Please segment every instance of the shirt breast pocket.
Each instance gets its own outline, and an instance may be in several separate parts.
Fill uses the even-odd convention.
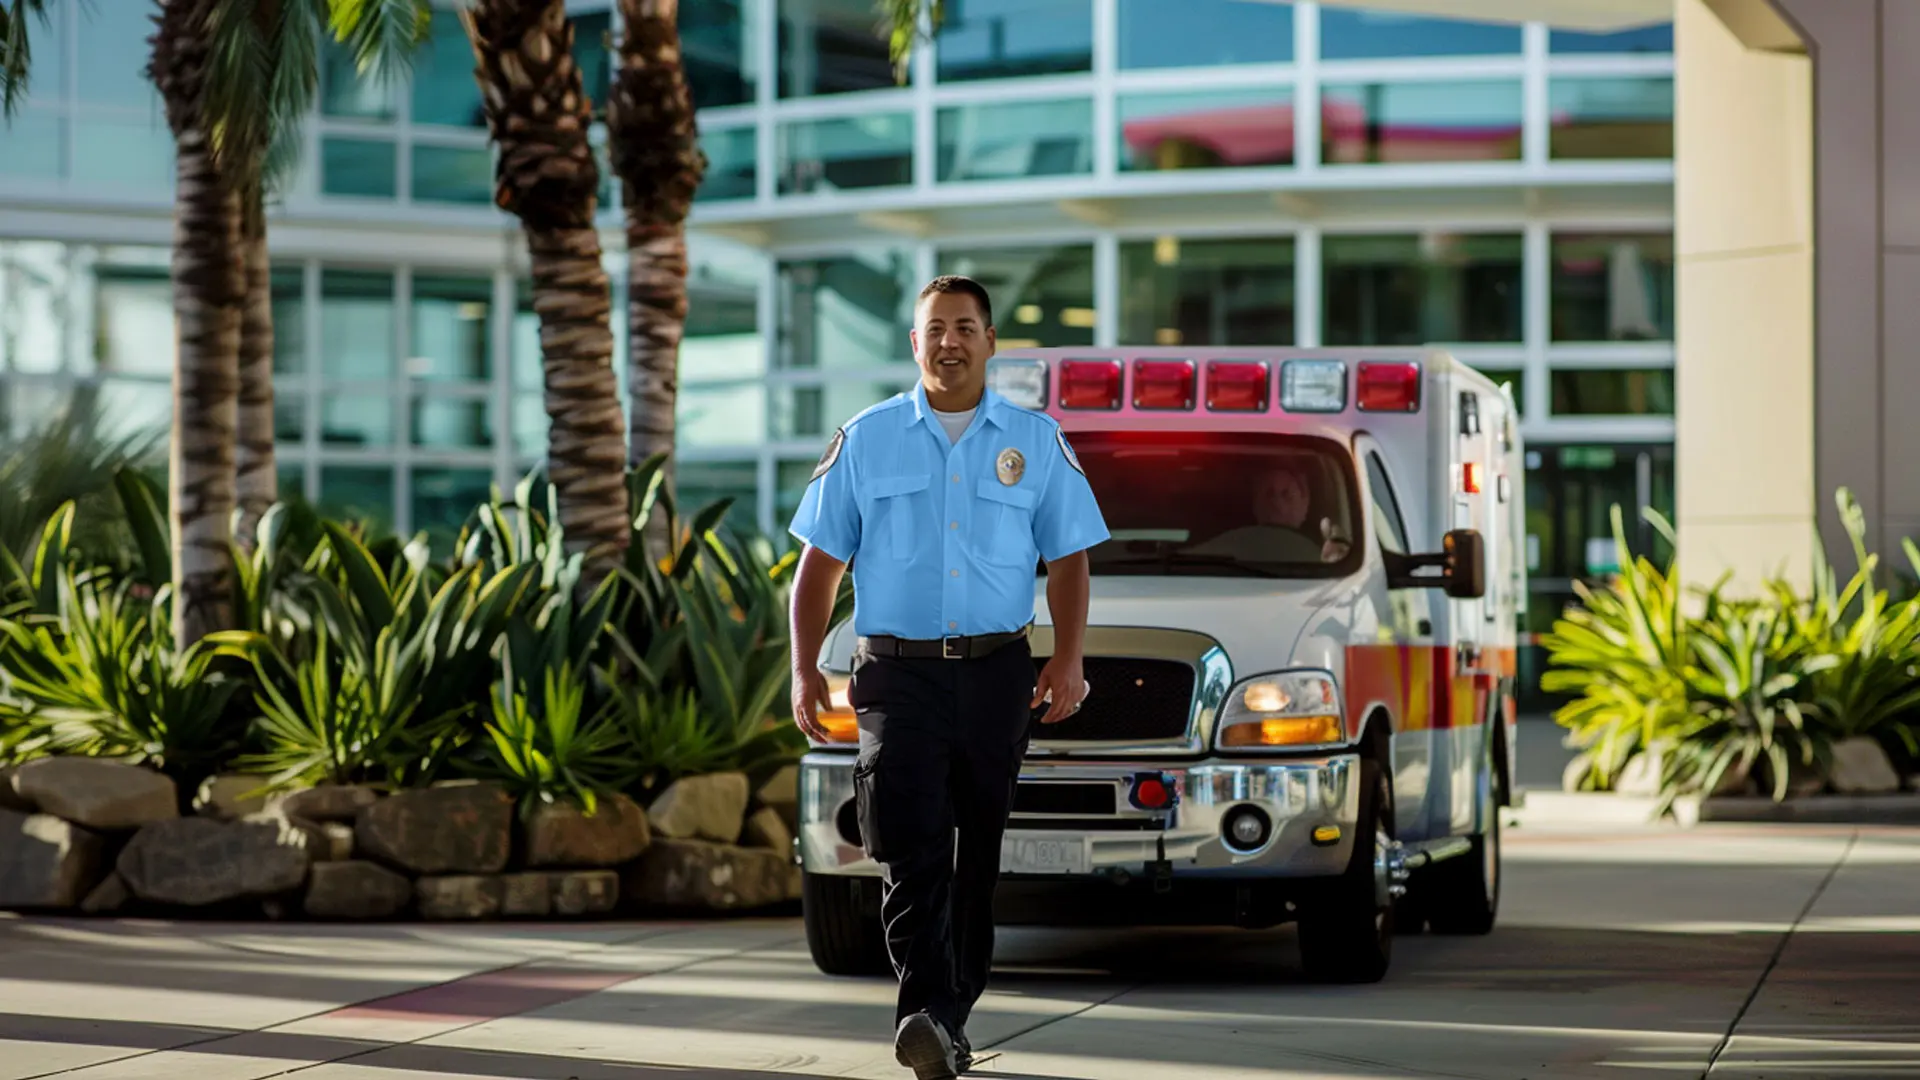
[[[977,493],[980,504],[975,515],[979,532],[980,554],[987,563],[1004,566],[1032,566],[1038,561],[1033,535],[1034,512],[1038,499],[1037,492],[1031,488],[1004,485],[989,477],[978,482]]]
[[[881,477],[863,483],[869,509],[863,532],[879,541],[879,548],[888,558],[907,561],[913,557],[915,545],[915,508],[918,502],[915,496],[930,487],[930,479],[927,475]]]

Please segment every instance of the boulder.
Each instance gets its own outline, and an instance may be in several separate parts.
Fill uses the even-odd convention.
[[[311,861],[303,841],[273,821],[224,822],[206,818],[189,817],[154,823],[142,828],[121,852],[116,867],[133,895],[145,901],[180,906],[201,906],[248,897],[266,897],[299,889],[305,883]]]
[[[656,836],[674,839],[704,839],[730,845],[739,838],[748,802],[748,779],[742,772],[728,772],[681,778],[669,786],[649,807],[647,817]]]
[[[380,799],[379,792],[369,787],[354,785],[324,785],[291,793],[280,800],[277,805],[291,816],[318,823],[337,822],[354,823],[362,811],[376,804]]]
[[[110,871],[103,880],[90,891],[80,905],[80,911],[89,914],[107,914],[119,911],[131,901],[132,897],[126,884],[117,871]]]
[[[798,811],[799,795],[798,784],[799,770],[797,765],[788,765],[776,772],[755,794],[756,801],[762,806],[774,810],[790,832],[798,832]]]
[[[81,902],[98,880],[104,853],[104,841],[96,834],[55,816],[0,809],[0,909],[71,909]]]
[[[472,920],[492,918],[500,913],[504,898],[503,880],[498,876],[466,875],[419,878],[414,884],[416,900],[421,917],[430,920]]]
[[[18,794],[14,787],[14,776],[17,771],[16,766],[0,766],[0,810],[11,810],[30,814],[36,812],[37,808],[32,801]]]
[[[118,762],[96,759],[70,757],[36,759],[19,766],[12,783],[18,796],[32,802],[41,811],[93,830],[111,831],[132,829],[179,816],[175,782],[158,772]]]
[[[786,857],[792,855],[793,835],[786,823],[775,809],[768,807],[760,810],[747,819],[740,843],[745,847],[771,850]]]
[[[1834,791],[1844,794],[1882,794],[1900,790],[1900,779],[1883,747],[1871,737],[1851,737],[1834,745],[1830,777]]]
[[[526,825],[526,863],[536,867],[612,867],[633,861],[646,849],[652,837],[645,811],[623,794],[597,800],[596,812],[590,816],[569,802],[539,806]]]
[[[524,917],[544,917],[550,913],[552,904],[550,876],[540,871],[505,875],[502,879],[502,893],[500,911],[503,916]]]
[[[714,911],[752,910],[788,900],[791,890],[789,871],[793,870],[791,858],[765,849],[750,849],[695,840],[658,840],[624,874],[621,893],[636,904],[671,910],[700,909]]]
[[[550,875],[550,893],[553,914],[568,917],[610,913],[616,908],[620,892],[619,876],[614,870],[578,871]]]
[[[202,783],[196,794],[193,804],[194,812],[203,816],[232,820],[241,819],[265,810],[270,802],[270,796],[255,793],[270,781],[268,777],[243,774],[223,774],[210,777]]]
[[[375,803],[360,814],[355,830],[358,853],[422,875],[497,873],[507,865],[512,845],[513,800],[502,787],[492,784],[474,784],[403,791]]]
[[[316,863],[312,867],[303,906],[306,914],[316,918],[355,919],[382,919],[394,917],[404,911],[414,896],[414,882],[374,862],[347,860]]]

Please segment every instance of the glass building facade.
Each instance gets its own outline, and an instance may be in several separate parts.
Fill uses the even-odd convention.
[[[937,272],[967,272],[991,288],[1003,345],[1444,345],[1514,387],[1528,444],[1533,630],[1544,630],[1576,580],[1608,569],[1608,507],[1673,507],[1672,33],[1665,25],[1603,35],[1254,0],[952,0],[943,30],[896,74],[871,0],[681,0],[681,34],[709,166],[691,224],[692,293],[678,404],[682,499],[734,496],[739,520],[779,535],[827,436],[848,416],[915,381],[906,335],[918,286]],[[519,228],[491,205],[492,161],[465,37],[449,3],[406,85],[359,81],[345,56],[328,55],[300,170],[272,211],[282,482],[325,506],[444,536],[490,483],[510,484],[545,448],[538,342]],[[0,139],[0,437],[35,423],[81,387],[101,395],[117,429],[168,420],[171,141],[144,66],[150,25],[140,11],[62,0],[37,40],[30,100]],[[610,2],[572,0],[577,52],[596,100],[604,103]],[[609,267],[623,308],[618,184],[601,185]]]

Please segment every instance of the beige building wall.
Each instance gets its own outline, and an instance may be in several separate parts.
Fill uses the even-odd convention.
[[[1731,570],[1741,592],[1753,588],[1770,572],[1805,583],[1816,536],[1814,419],[1812,66],[1806,56],[1751,50],[1705,0],[1675,0],[1677,340],[1676,389],[1676,497],[1682,573],[1704,584]]]

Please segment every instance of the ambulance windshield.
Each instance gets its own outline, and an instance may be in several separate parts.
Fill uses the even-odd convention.
[[[1294,578],[1335,576],[1352,572],[1360,561],[1357,500],[1351,458],[1337,443],[1318,438],[1257,433],[1134,432],[1113,433],[1082,432],[1069,437],[1097,498],[1112,537],[1089,552],[1094,575],[1179,575]]]

